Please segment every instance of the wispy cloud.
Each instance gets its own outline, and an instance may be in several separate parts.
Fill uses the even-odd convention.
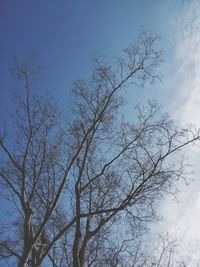
[[[184,123],[190,122],[194,123],[200,127],[200,116],[199,118],[200,110],[200,1],[192,1],[182,1],[183,3],[180,10],[176,10],[175,18],[171,20],[172,36],[175,42],[174,61],[174,67],[173,67],[175,76],[174,78],[175,84],[177,91],[177,103],[174,105],[179,104],[176,113],[177,117],[181,119]]]
[[[182,124],[192,123],[200,128],[200,1],[195,0],[183,1],[177,1],[175,5],[173,0],[167,2],[168,4],[169,19],[167,24],[168,28],[169,39],[173,48],[172,57],[168,63],[169,69],[169,79],[166,84],[175,90],[175,97],[171,106],[174,118]],[[159,231],[165,230],[169,232],[171,237],[180,241],[180,254],[187,259],[190,267],[195,266],[195,264],[200,258],[199,254],[200,246],[200,229],[199,225],[200,219],[200,179],[199,181],[200,171],[199,163],[200,155],[200,149],[191,149],[188,151],[189,155],[189,160],[193,163],[196,174],[194,176],[194,182],[188,187],[180,185],[182,192],[178,196],[178,202],[173,202],[166,198],[161,207],[161,213],[164,214],[164,220],[159,227]]]

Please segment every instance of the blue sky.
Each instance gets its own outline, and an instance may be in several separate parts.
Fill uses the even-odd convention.
[[[159,22],[162,18],[162,8],[161,1],[130,0],[124,1],[120,0],[86,1],[61,0],[57,1],[48,0],[42,1],[29,1],[21,0],[17,1],[3,0],[0,4],[0,30],[1,34],[0,51],[1,64],[0,69],[1,99],[1,113],[9,104],[9,93],[14,85],[9,74],[9,70],[13,64],[13,60],[14,56],[21,58],[25,57],[30,51],[36,51],[40,54],[39,58],[40,62],[46,66],[41,83],[44,87],[58,95],[65,93],[71,86],[73,80],[86,77],[89,73],[91,65],[91,54],[97,51],[101,55],[109,59],[120,54],[121,49],[129,45],[134,39],[141,25],[153,30],[156,33],[161,31]]]
[[[141,25],[160,35],[161,39],[159,46],[164,49],[164,62],[161,67],[162,81],[154,85],[143,88],[136,88],[130,95],[131,105],[138,101],[142,102],[148,98],[156,98],[171,115],[181,124],[193,122],[199,127],[200,101],[200,50],[199,46],[200,38],[200,2],[196,0],[150,0],[56,0],[20,0],[16,1],[10,0],[0,0],[0,57],[1,61],[0,68],[0,117],[4,116],[5,110],[9,110],[11,103],[11,92],[15,85],[9,74],[9,70],[13,65],[14,56],[21,58],[26,57],[30,51],[39,51],[39,61],[46,66],[40,81],[41,88],[47,89],[53,93],[61,104],[67,103],[66,92],[70,90],[73,81],[78,78],[87,78],[91,69],[91,54],[97,51],[102,56],[112,61],[113,56],[119,56],[121,50],[133,41]],[[196,218],[200,218],[200,202],[198,196],[200,186],[199,182],[195,182],[193,187],[187,188],[183,187],[183,192],[180,196],[179,205],[166,199],[161,207],[161,212],[165,214],[162,228],[168,225],[168,230],[177,238],[181,237],[188,227],[193,231],[188,235],[184,245],[187,252],[187,246],[193,242],[196,238],[200,240],[200,233],[197,226]],[[199,154],[197,150],[189,150],[188,154],[195,166],[198,165]],[[194,178],[198,177],[197,172]]]

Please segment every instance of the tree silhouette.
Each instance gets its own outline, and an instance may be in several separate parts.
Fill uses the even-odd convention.
[[[134,44],[123,50],[123,56],[117,60],[115,70],[99,59],[95,60],[94,68],[89,81],[79,80],[74,83],[71,98],[71,111],[65,117],[59,110],[53,98],[47,94],[38,93],[34,86],[34,76],[37,69],[32,56],[13,69],[13,73],[19,84],[24,90],[19,91],[14,95],[15,109],[12,116],[12,128],[1,132],[0,139],[1,162],[0,169],[1,195],[9,201],[13,212],[10,216],[7,226],[2,227],[0,247],[0,255],[3,266],[7,264],[22,266],[71,266],[75,267],[94,266],[146,266],[136,264],[136,259],[139,252],[138,239],[145,232],[147,223],[156,219],[155,209],[161,197],[167,193],[174,193],[176,181],[184,176],[184,161],[179,159],[182,148],[199,139],[199,134],[187,128],[180,130],[167,115],[161,113],[158,105],[153,101],[149,101],[147,106],[137,105],[135,109],[136,115],[133,122],[129,122],[124,119],[120,120],[120,109],[124,103],[125,88],[131,87],[131,83],[153,81],[158,78],[157,69],[161,61],[161,52],[154,48],[158,37],[146,31],[142,30]],[[135,256],[135,263],[127,260],[127,252]]]

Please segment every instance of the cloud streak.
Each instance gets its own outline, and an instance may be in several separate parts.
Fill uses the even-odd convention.
[[[175,92],[174,100],[171,104],[172,116],[183,125],[190,123],[200,128],[200,1],[192,0],[190,1],[177,1],[175,5],[173,1],[168,1],[168,13],[170,17],[167,24],[168,28],[169,39],[173,48],[172,57],[167,64],[170,66],[168,75],[169,79],[165,81],[165,87],[170,86]],[[188,187],[180,185],[182,193],[178,193],[178,202],[173,202],[166,198],[161,205],[161,213],[164,214],[164,219],[157,229],[159,231],[168,231],[171,237],[180,241],[180,253],[187,261],[190,267],[194,266],[200,259],[199,253],[200,247],[200,229],[199,225],[200,219],[200,182],[198,178],[200,172],[199,161],[200,155],[199,148],[190,148],[187,152],[189,155],[189,161],[193,163],[195,172],[194,178],[194,182]]]
[[[200,6],[200,1],[187,1],[183,6],[181,12],[176,15],[176,19],[171,21],[173,28],[175,32],[171,35],[174,36],[175,42],[174,67],[175,75],[177,80],[175,80],[177,89],[177,99],[180,103],[179,107],[176,113],[177,117],[181,119],[184,123],[191,122],[199,126],[200,126],[200,120],[199,116],[200,112],[200,12],[199,14]]]

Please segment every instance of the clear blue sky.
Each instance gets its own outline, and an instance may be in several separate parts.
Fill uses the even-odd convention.
[[[158,0],[149,1],[147,0],[86,0],[82,1],[78,0],[45,0],[41,1],[37,0],[0,0],[0,31],[1,35],[0,50],[0,83],[1,87],[0,110],[1,113],[10,106],[10,92],[13,88],[14,84],[9,74],[9,70],[13,65],[13,60],[14,56],[21,58],[25,57],[30,51],[36,51],[40,53],[39,61],[47,67],[42,76],[41,85],[63,99],[63,94],[70,89],[73,80],[80,78],[87,78],[90,68],[91,53],[98,51],[100,55],[109,58],[120,55],[121,49],[127,46],[133,41],[136,34],[142,24],[154,32],[162,35],[162,22],[165,10],[164,5]]]

